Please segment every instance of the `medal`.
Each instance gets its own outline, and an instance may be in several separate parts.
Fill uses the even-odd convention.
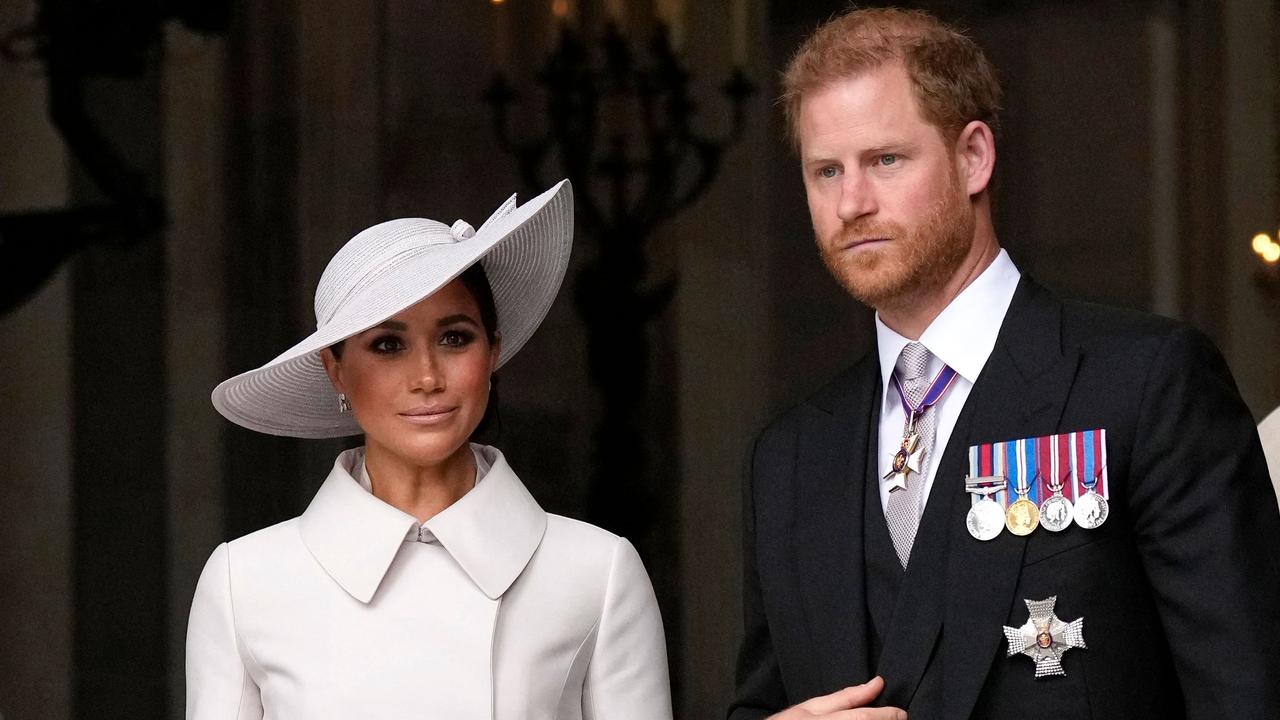
[[[1028,470],[1034,471],[1034,455],[1028,456],[1027,448],[1028,440],[1019,440],[1008,443],[1016,453],[1017,474],[1015,491],[1018,496],[1018,500],[1010,504],[1005,514],[1005,525],[1012,534],[1025,537],[1036,529],[1039,519],[1039,511],[1037,505],[1027,498],[1033,485],[1028,480]],[[1011,478],[1011,483],[1016,479]]]
[[[1026,490],[1024,486],[1018,490],[1020,498],[1009,507],[1005,514],[1005,523],[1010,532],[1019,536],[1026,536],[1035,530],[1039,521],[1039,511],[1035,504],[1025,497]]]
[[[1005,520],[1004,512],[1000,504],[991,499],[991,495],[1001,490],[1006,485],[1006,478],[999,476],[966,477],[966,490],[975,496],[976,501],[971,507],[966,518],[966,526],[971,536],[980,541],[990,541],[999,535],[1004,526]]]
[[[1035,675],[1037,679],[1053,675],[1066,675],[1061,663],[1062,655],[1071,648],[1087,649],[1083,636],[1083,617],[1068,623],[1063,622],[1055,614],[1056,595],[1041,601],[1025,600],[1029,614],[1028,622],[1019,628],[1004,626],[1003,630],[1008,644],[1007,657],[1022,654],[1031,658],[1035,663]]]
[[[1052,495],[1044,500],[1039,508],[1040,524],[1051,532],[1060,532],[1071,524],[1073,516],[1073,507],[1071,502],[1061,493],[1069,474],[1055,481],[1050,479],[1048,487]]]
[[[1109,505],[1106,499],[1093,490],[1096,480],[1088,486],[1086,494],[1078,498],[1074,510],[1074,519],[1077,524],[1086,529],[1096,529],[1106,521],[1109,513]]]
[[[886,480],[893,478],[893,481],[886,486],[886,490],[890,491],[897,488],[905,488],[908,474],[912,472],[920,473],[920,465],[923,449],[919,447],[919,435],[910,432],[903,440],[899,449],[895,454],[891,462],[891,470],[884,476]],[[914,425],[914,419],[909,419],[909,424]]]
[[[1073,520],[1080,527],[1091,530],[1100,527],[1106,520],[1109,514],[1109,505],[1105,496],[1097,491],[1100,482],[1104,482],[1106,471],[1104,430],[1079,432],[1073,439],[1071,460],[1073,473],[1076,477],[1077,495],[1073,510]],[[1079,493],[1081,487],[1085,492]]]
[[[890,492],[897,488],[905,488],[909,474],[913,472],[920,476],[924,471],[924,447],[920,437],[915,431],[915,422],[926,411],[938,402],[951,387],[957,375],[955,370],[945,365],[926,390],[918,405],[912,407],[895,371],[891,379],[901,401],[906,419],[903,442],[890,460],[890,470],[882,479],[893,481],[884,488]]]

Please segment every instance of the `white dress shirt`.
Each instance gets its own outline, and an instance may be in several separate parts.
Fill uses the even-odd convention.
[[[195,592],[187,636],[187,717],[202,720],[260,719],[349,720],[356,718],[446,718],[450,720],[671,720],[670,690],[663,632],[654,593],[639,557],[628,541],[585,523],[544,513],[495,448],[472,446],[482,457],[483,479],[454,504],[424,523],[373,496],[359,482],[362,449],[343,452],[304,515],[219,546],[208,561]],[[419,541],[421,527],[431,535]]]
[[[937,413],[933,457],[928,461],[921,498],[921,513],[932,488],[939,459],[949,440],[963,406],[993,349],[1002,323],[1021,275],[1002,248],[995,260],[938,315],[917,340],[933,354],[925,374],[931,381],[946,364],[958,373],[950,389],[934,407],[933,412]],[[878,458],[882,509],[887,508],[891,479],[882,479],[891,470],[892,460],[902,442],[906,418],[898,393],[890,381],[902,349],[911,341],[886,326],[877,314],[875,320],[882,387],[882,404],[879,423]]]

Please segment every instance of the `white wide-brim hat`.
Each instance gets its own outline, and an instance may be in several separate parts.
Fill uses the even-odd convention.
[[[319,354],[322,349],[377,325],[435,293],[474,264],[480,261],[492,289],[501,342],[497,366],[503,365],[525,344],[547,313],[559,289],[569,261],[573,228],[572,188],[566,179],[519,207],[513,194],[477,231],[460,219],[452,227],[430,219],[404,218],[380,223],[357,234],[338,251],[322,274],[315,297],[316,331],[265,365],[223,381],[212,391],[212,404],[225,417],[238,425],[267,434],[309,438],[343,437],[363,432],[350,413],[341,411]]]

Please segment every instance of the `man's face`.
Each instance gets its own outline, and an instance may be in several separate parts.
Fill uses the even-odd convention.
[[[937,128],[921,117],[906,71],[898,62],[889,64],[806,93],[802,99],[797,124],[804,183],[818,246],[827,268],[855,298],[875,308],[897,307],[940,289],[956,270],[974,242],[974,209],[959,179],[955,153]]]

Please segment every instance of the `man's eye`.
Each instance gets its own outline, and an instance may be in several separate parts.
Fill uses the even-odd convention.
[[[890,166],[896,164],[898,161],[898,156],[894,154],[885,154],[880,156],[879,157],[879,161],[882,166]]]
[[[838,172],[836,167],[832,166],[824,166],[819,172],[822,177],[828,179],[834,178]]]

